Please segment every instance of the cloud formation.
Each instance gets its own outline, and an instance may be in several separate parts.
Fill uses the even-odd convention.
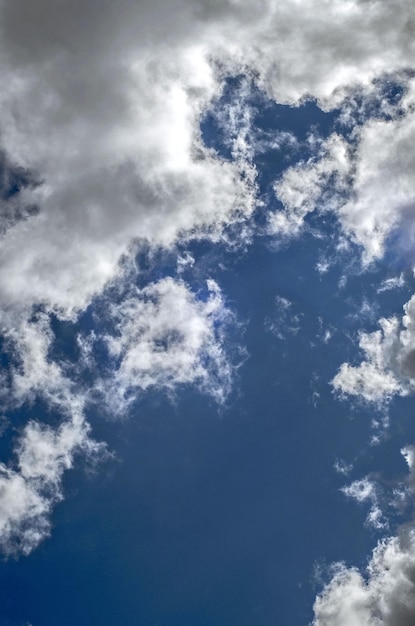
[[[400,321],[397,317],[383,318],[379,320],[380,329],[372,333],[361,333],[359,345],[364,355],[364,359],[360,364],[355,366],[348,363],[343,363],[332,382],[334,389],[342,395],[349,395],[359,397],[366,401],[381,404],[388,401],[396,395],[404,396],[414,392],[415,388],[415,354],[414,350],[415,328],[415,295],[404,306],[404,315]]]
[[[34,421],[28,423],[21,434],[16,451],[16,460],[10,467],[0,463],[0,548],[4,555],[28,554],[50,533],[50,515],[53,505],[62,499],[62,479],[64,471],[72,467],[75,454],[80,452],[84,455],[102,457],[105,453],[105,446],[93,441],[89,436],[89,428],[81,415],[73,415],[71,419],[64,421],[57,429]]]
[[[37,184],[24,186],[14,198],[5,200],[6,207],[38,207],[39,213],[10,227],[3,238],[0,261],[0,294],[5,306],[27,306],[40,301],[68,316],[83,308],[117,273],[117,261],[135,239],[145,239],[155,244],[170,245],[177,237],[201,234],[217,238],[223,226],[250,215],[254,205],[252,177],[247,176],[242,149],[234,162],[226,162],[202,146],[199,118],[220,91],[224,74],[248,73],[269,96],[282,103],[297,104],[306,97],[315,97],[327,108],[336,106],[355,83],[369,86],[372,78],[412,66],[414,46],[410,25],[414,10],[410,2],[399,0],[392,9],[388,2],[318,2],[314,0],[252,3],[247,0],[221,3],[174,1],[167,6],[160,1],[136,4],[128,0],[119,1],[116,12],[110,3],[39,0],[35,5],[27,0],[0,4],[2,30],[0,52],[3,88],[0,100],[0,126],[3,148],[8,160],[29,172]],[[371,238],[368,228],[378,233],[377,248],[393,220],[393,209],[385,198],[385,206],[367,227],[355,223],[363,202],[372,211],[377,184],[365,163],[369,155],[382,176],[382,150],[371,151],[392,140],[394,154],[411,143],[413,123],[407,117],[391,126],[370,126],[363,131],[356,184],[361,200],[344,209],[343,223],[367,247]],[[327,170],[315,172],[317,189],[326,179]],[[406,202],[406,193],[412,191],[410,186],[399,192],[399,203]]]
[[[370,508],[366,520],[366,524],[377,530],[381,530],[387,528],[388,524],[384,516],[381,508],[379,504],[379,500],[378,487],[375,482],[368,477],[354,481],[349,485],[345,486],[341,490],[345,495],[356,500],[357,502],[362,503],[366,502],[370,504]]]
[[[56,360],[51,351],[54,339],[48,314],[40,313],[31,320],[22,319],[18,328],[6,334],[9,352],[17,361],[10,368],[2,391],[5,407],[14,408],[32,403],[35,398],[42,398],[63,420],[54,427],[33,419],[22,429],[11,463],[0,465],[0,550],[5,554],[28,554],[50,532],[50,518],[54,505],[62,499],[62,478],[65,471],[71,468],[77,456],[95,459],[108,457],[106,446],[93,440],[85,414],[85,404],[91,400],[91,393],[99,396],[114,417],[124,413],[139,391],[154,388],[171,393],[179,385],[194,385],[220,403],[224,401],[231,387],[234,368],[222,341],[233,315],[225,306],[220,289],[213,280],[209,280],[204,294],[194,294],[183,281],[165,278],[142,289],[129,287],[127,296],[117,303],[106,300],[104,317],[109,331],[98,339],[107,346],[109,357],[105,363],[98,363],[93,354],[98,335],[77,336],[82,357],[74,363]],[[94,385],[83,385],[78,381],[86,373],[96,381]]]
[[[302,232],[306,217],[319,207],[319,211],[335,211],[342,205],[341,196],[347,192],[352,165],[347,143],[344,139],[337,134],[333,134],[325,141],[320,143],[315,149],[316,155],[307,162],[302,162],[292,167],[288,168],[274,184],[274,190],[278,199],[283,205],[284,209],[271,214],[269,218],[268,232],[273,235],[290,237],[297,236]]]
[[[335,565],[333,578],[316,600],[314,607],[315,616],[313,626],[368,626],[411,626],[415,619],[415,532],[412,530],[399,536],[381,540],[374,550],[365,575],[361,573],[355,568],[348,568],[342,563]]]
[[[412,522],[401,527],[396,535],[381,539],[373,551],[367,567],[364,572],[355,567],[348,567],[342,561],[331,566],[331,578],[315,601],[313,626],[353,626],[357,624],[364,626],[408,626],[414,623],[415,617],[415,530]],[[378,530],[388,528],[387,519],[381,505],[384,498],[379,490],[381,486],[367,476],[342,489],[344,494],[362,503],[367,501],[371,506],[366,522]],[[386,503],[387,507],[401,508],[406,507],[413,508],[414,486],[414,446],[410,445],[402,449],[401,453],[407,462],[409,473],[402,481],[392,487],[389,499]]]
[[[127,398],[133,399],[136,392],[150,387],[172,392],[178,385],[194,385],[220,402],[225,399],[231,387],[233,368],[223,344],[228,325],[236,320],[225,306],[219,286],[212,280],[207,281],[207,294],[202,298],[191,292],[184,282],[167,278],[155,283],[150,284],[142,290],[136,289],[120,304],[109,304],[108,317],[114,329],[103,337],[114,365],[108,381],[104,381],[104,387],[110,390],[108,398],[116,411],[120,411]]]
[[[244,74],[276,102],[294,105],[313,97],[326,111],[338,106],[358,87],[370,91],[373,79],[397,73],[406,90],[405,99],[389,120],[370,121],[355,132],[353,145],[338,133],[317,144],[315,157],[286,171],[274,186],[285,211],[270,216],[271,233],[288,236],[300,233],[308,214],[318,208],[335,212],[348,236],[362,247],[367,263],[381,255],[390,232],[413,223],[414,82],[403,72],[413,66],[415,5],[411,1],[297,0],[160,1],[96,0],[0,0],[0,135],[5,188],[0,199],[0,290],[2,334],[12,362],[3,398],[8,408],[41,397],[61,412],[62,422],[56,429],[31,421],[22,431],[14,465],[1,467],[0,542],[5,551],[29,552],[48,531],[51,506],[61,498],[61,474],[72,465],[76,451],[94,449],[83,414],[85,398],[74,386],[76,378],[67,363],[55,361],[50,354],[54,340],[50,314],[73,321],[109,286],[122,280],[126,258],[132,260],[141,241],[157,249],[203,237],[213,242],[228,238],[230,227],[249,221],[257,204],[252,145],[248,142],[250,117],[241,107],[231,112],[235,119],[229,131],[232,159],[224,159],[203,144],[199,122],[220,95],[226,77]],[[117,391],[119,402],[153,386],[172,390],[177,384],[194,384],[221,400],[229,387],[231,372],[219,327],[228,317],[218,286],[210,281],[208,298],[199,300],[183,282],[165,278],[109,305],[109,318],[116,330],[98,338],[106,343],[113,366],[108,388]],[[332,383],[340,392],[379,402],[411,388],[415,371],[412,341],[412,305],[409,301],[403,331],[395,320],[382,320],[382,331],[360,337],[366,360],[358,367],[345,364]],[[94,348],[83,337],[85,350]]]

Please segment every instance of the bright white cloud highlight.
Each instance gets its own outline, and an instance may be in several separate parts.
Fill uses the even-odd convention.
[[[356,160],[356,171],[354,175],[351,199],[340,209],[340,218],[344,227],[358,243],[363,246],[365,259],[369,261],[383,256],[386,238],[395,229],[413,229],[415,204],[415,185],[413,177],[414,158],[412,148],[415,137],[415,115],[409,110],[403,118],[390,121],[370,121],[361,129],[360,140]]]

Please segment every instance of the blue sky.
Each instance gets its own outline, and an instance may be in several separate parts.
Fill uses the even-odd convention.
[[[0,534],[1,626],[91,625],[200,626],[407,626],[415,620],[415,531],[414,527],[415,429],[412,406],[415,387],[414,205],[413,152],[415,133],[413,9],[412,2],[285,0],[281,2],[161,0],[96,4],[92,1],[16,0],[0,4],[0,66],[4,88],[0,94],[1,196],[0,300],[1,304]]]

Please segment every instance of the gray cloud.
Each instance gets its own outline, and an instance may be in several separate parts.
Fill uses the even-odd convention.
[[[154,243],[168,245],[182,233],[200,232],[218,237],[223,225],[250,215],[253,205],[253,187],[241,173],[241,164],[223,162],[200,145],[199,117],[220,90],[222,73],[247,71],[270,96],[281,102],[297,103],[307,95],[316,97],[329,108],[339,102],[350,84],[368,84],[373,77],[411,65],[414,45],[408,25],[415,11],[410,3],[400,0],[393,9],[387,2],[291,2],[196,2],[118,2],[116,9],[111,2],[62,2],[20,0],[1,3],[2,34],[0,52],[3,89],[0,100],[0,125],[3,146],[10,160],[34,173],[44,183],[35,190],[26,189],[20,193],[21,205],[37,205],[42,212],[26,226],[19,222],[3,240],[0,277],[1,299],[12,306],[41,301],[69,316],[81,308],[117,274],[117,261],[135,238],[145,238]],[[344,222],[352,230],[351,216]]]

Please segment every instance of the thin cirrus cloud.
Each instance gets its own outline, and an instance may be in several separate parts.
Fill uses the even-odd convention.
[[[336,133],[317,145],[314,157],[285,171],[273,186],[284,209],[269,216],[269,233],[285,237],[301,234],[308,213],[327,210],[337,215],[345,236],[360,246],[365,265],[383,256],[389,235],[403,228],[411,233],[415,195],[412,148],[415,136],[413,62],[415,5],[410,1],[315,0],[199,2],[118,2],[17,0],[1,2],[0,62],[1,66],[0,123],[2,158],[12,168],[25,172],[26,183],[1,199],[0,297],[2,330],[9,352],[20,367],[11,368],[11,381],[5,381],[8,406],[19,405],[40,395],[61,412],[63,422],[54,428],[30,421],[21,432],[14,466],[1,466],[0,541],[6,551],[29,552],[48,533],[50,508],[62,497],[61,478],[79,450],[86,454],[98,452],[84,417],[85,392],[75,386],[76,372],[50,356],[54,337],[49,315],[74,322],[108,286],[124,279],[122,263],[142,241],[155,248],[204,237],[213,242],[229,239],[229,228],[250,221],[258,199],[251,151],[244,142],[248,129],[234,140],[231,161],[204,146],[199,123],[221,91],[226,76],[244,74],[277,103],[295,105],[313,97],[325,111],[338,107],[359,88],[369,93],[376,78],[395,75],[405,91],[401,104],[390,110],[388,119],[360,121],[348,139]],[[101,337],[115,362],[112,384],[120,387],[120,404],[139,389],[193,384],[221,399],[232,376],[217,324],[229,316],[218,286],[211,282],[208,300],[199,299],[184,282],[164,279],[111,306],[110,318],[119,332]],[[414,557],[412,533],[383,542],[374,553],[366,582],[357,571],[340,567],[315,605],[315,624],[409,624],[414,610],[410,596]],[[411,393],[415,369],[412,349],[412,299],[407,305],[402,328],[397,320],[382,320],[382,332],[360,335],[365,360],[359,367],[344,364],[332,382],[338,391],[380,403],[397,394]],[[85,364],[92,358],[94,337],[83,338]],[[353,120],[353,106],[346,113]],[[345,604],[346,590],[352,600]]]

